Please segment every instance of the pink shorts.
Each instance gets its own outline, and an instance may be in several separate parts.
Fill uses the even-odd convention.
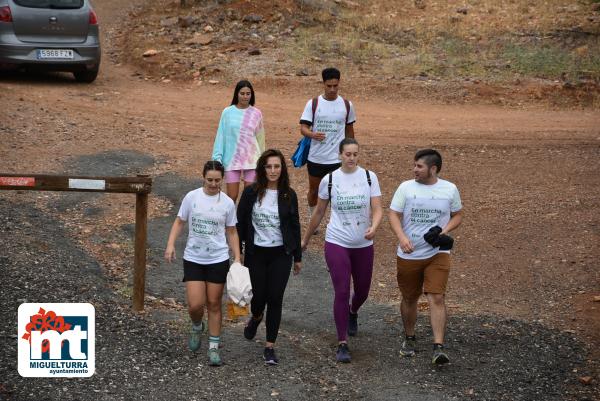
[[[243,171],[243,180],[246,182],[255,182],[256,178],[256,173],[254,169],[245,169],[243,170],[237,170],[225,171],[225,175],[224,178],[226,183],[239,183]]]

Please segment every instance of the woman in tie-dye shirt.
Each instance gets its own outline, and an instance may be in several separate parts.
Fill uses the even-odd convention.
[[[265,136],[261,111],[255,107],[255,95],[254,90],[250,82],[242,79],[236,86],[231,104],[223,110],[213,148],[212,159],[220,161],[225,167],[226,194],[236,202],[239,191],[240,179],[242,175],[246,187],[255,181],[255,170],[257,161],[265,148]]]

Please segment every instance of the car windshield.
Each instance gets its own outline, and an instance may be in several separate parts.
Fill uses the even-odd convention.
[[[12,0],[17,4],[24,7],[37,8],[43,8],[66,9],[82,8],[84,0]]]

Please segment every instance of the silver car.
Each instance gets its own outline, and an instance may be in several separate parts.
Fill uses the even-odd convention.
[[[0,0],[0,66],[27,68],[35,67],[47,70],[72,72],[78,82],[92,82],[96,79],[100,65],[101,53],[97,15],[93,10],[88,0]]]

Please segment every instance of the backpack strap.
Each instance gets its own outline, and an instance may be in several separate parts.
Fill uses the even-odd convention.
[[[331,199],[332,183],[332,173],[329,173],[328,176],[328,196],[329,198],[328,202],[331,203]],[[365,169],[366,176],[369,187],[371,187],[372,183],[369,170]]]
[[[328,176],[328,194],[329,200],[327,201],[331,203],[331,199],[332,183],[332,173],[329,173]]]
[[[350,111],[350,104],[349,100],[343,98],[346,109],[346,124],[348,124],[349,115]],[[313,114],[314,116],[314,111]]]
[[[312,99],[312,124],[314,125],[315,114],[317,109],[318,103],[318,96]]]

